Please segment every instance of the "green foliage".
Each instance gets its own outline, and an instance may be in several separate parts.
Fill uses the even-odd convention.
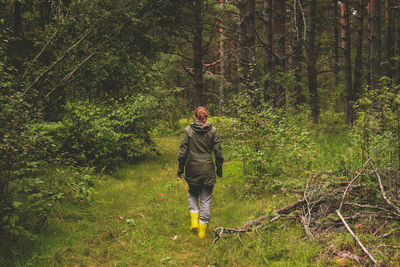
[[[398,85],[393,85],[384,79],[382,79],[381,88],[367,91],[365,95],[356,103],[357,117],[354,128],[353,135],[356,147],[364,160],[370,156],[380,167],[392,167],[396,169],[400,169],[400,148],[399,144],[400,132],[400,99],[399,95],[400,89]]]
[[[135,98],[126,99],[124,102],[112,101],[107,104],[94,104],[87,101],[80,101],[71,103],[66,106],[66,113],[63,123],[66,133],[64,140],[63,147],[76,162],[80,165],[87,164],[101,168],[112,167],[123,161],[131,161],[138,160],[147,147],[153,149],[155,147],[150,134],[159,117],[158,105],[154,98],[142,95],[140,95]]]
[[[236,102],[238,107],[237,112],[240,118],[240,125],[235,133],[234,141],[229,145],[234,147],[234,156],[244,163],[244,174],[250,189],[249,193],[263,194],[266,190],[267,183],[270,187],[274,188],[273,184],[279,181],[280,177],[291,174],[297,175],[311,169],[313,163],[315,159],[315,145],[311,138],[310,125],[307,118],[307,112],[287,111],[283,109],[273,108],[267,105],[260,106],[257,108],[252,107],[249,94],[245,94],[240,95]]]

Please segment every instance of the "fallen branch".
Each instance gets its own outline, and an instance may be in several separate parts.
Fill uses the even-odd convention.
[[[351,229],[341,214],[339,210],[336,210],[336,212],[339,217],[350,234],[352,235],[355,240],[359,245],[362,249],[368,256],[375,265],[378,263],[368,251],[361,242]]]
[[[381,179],[380,175],[377,169],[375,167],[371,160],[370,163],[370,164],[377,178],[382,195],[383,199],[385,200],[387,204],[394,208],[397,212],[398,214],[395,215],[400,216],[400,209],[389,200],[384,190]]]
[[[364,169],[369,162],[371,162],[371,160],[369,157],[368,160],[365,162],[360,171],[350,182],[347,186],[343,194],[343,196],[340,204],[338,210],[340,211],[343,205],[344,201],[345,198],[348,191],[353,183],[362,173]]]
[[[214,244],[222,237],[223,233],[231,234],[235,233],[239,233],[250,232],[261,228],[281,218],[284,214],[288,214],[297,208],[305,203],[305,199],[304,198],[274,211],[270,214],[264,215],[253,221],[251,221],[243,225],[236,228],[218,227],[213,230],[215,237],[213,244]],[[261,223],[271,217],[271,214],[278,214],[267,222],[262,224]],[[257,226],[250,227],[254,225]]]
[[[286,206],[276,210],[271,213],[273,214],[277,214],[281,215],[283,214],[287,214],[291,212],[297,208],[305,203],[305,199],[303,198],[299,200]],[[242,229],[247,228],[252,225],[258,224],[267,219],[272,215],[267,214],[269,215],[264,215],[260,217],[253,221],[251,221],[237,228],[238,229]]]

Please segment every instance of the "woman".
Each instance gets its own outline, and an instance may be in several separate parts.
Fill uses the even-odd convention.
[[[185,179],[189,185],[188,196],[191,219],[191,223],[190,230],[197,231],[200,238],[204,238],[206,233],[206,228],[210,218],[210,209],[213,187],[216,182],[216,175],[222,178],[222,171],[223,159],[221,145],[221,140],[218,135],[216,128],[211,125],[207,120],[209,116],[208,110],[202,106],[198,106],[194,113],[194,122],[185,128],[182,138],[178,160],[179,162],[178,177],[182,178],[185,172]],[[216,174],[212,156],[213,151],[215,156]]]

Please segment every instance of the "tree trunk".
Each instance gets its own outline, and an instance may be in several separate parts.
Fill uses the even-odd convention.
[[[275,43],[274,41],[275,47],[275,53],[277,56],[276,60],[275,65],[279,66],[281,71],[285,71],[285,54],[286,40],[285,21],[285,17],[286,9],[285,1],[279,0],[274,0],[274,7],[273,5],[274,11],[274,24],[273,22],[274,31]]]
[[[300,2],[303,0],[296,0],[296,4],[294,6],[294,17],[295,21],[294,23],[295,31],[295,35],[293,39],[293,53],[292,62],[294,70],[295,78],[295,82],[296,82],[294,90],[293,103],[296,106],[305,102],[305,98],[302,92],[301,79],[302,81],[302,66],[301,62],[303,61],[303,54],[302,50],[303,44],[304,24],[301,6],[304,5]]]
[[[397,4],[394,10],[395,14],[395,28],[396,44],[396,48],[395,52],[397,57],[400,57],[400,1],[397,1]],[[398,85],[400,82],[400,60],[396,60],[395,66],[396,66],[394,75],[395,77],[395,81]]]
[[[240,25],[239,33],[240,33],[239,39],[240,53],[240,68],[242,72],[243,78],[242,83],[243,81],[244,88],[241,89],[246,90],[252,98],[252,106],[258,106],[260,103],[260,96],[256,92],[256,80],[257,74],[255,62],[255,41],[256,37],[255,18],[255,0],[241,0],[239,4],[239,11],[241,20]]]
[[[240,66],[246,83],[250,83],[256,81],[254,76],[255,72],[250,69],[254,68],[255,46],[255,38],[256,34],[255,29],[255,4],[254,0],[241,0],[239,4],[239,11],[241,20],[240,23],[239,35],[240,61]]]
[[[356,52],[354,70],[354,80],[353,93],[354,101],[358,101],[356,100],[360,97],[362,86],[362,68],[363,64],[362,59],[363,35],[363,26],[365,5],[364,4],[364,0],[360,0],[359,5],[357,10],[358,18],[357,33]]]
[[[370,75],[371,89],[375,90],[378,88],[378,84],[380,76],[380,63],[381,57],[380,53],[381,45],[381,38],[380,40],[381,32],[380,9],[380,0],[370,0],[370,25],[371,29],[370,30],[371,34],[370,53]]]
[[[194,0],[193,4],[194,20],[193,30],[194,36],[193,44],[194,64],[194,79],[196,94],[195,106],[205,105],[204,90],[203,65],[203,60],[204,54],[203,50],[202,37],[203,24],[202,17],[202,0]]]
[[[14,1],[14,32],[15,36],[21,37],[23,36],[22,27],[21,9],[21,2],[19,1]]]
[[[221,62],[220,61],[220,66],[219,73],[221,77],[220,79],[219,92],[219,115],[223,115],[224,99],[225,76],[225,66],[224,45],[224,36],[223,21],[221,20],[220,19],[219,24],[220,39],[219,44],[219,55]],[[220,6],[223,6],[223,0],[220,0]]]
[[[386,0],[386,10],[385,14],[386,20],[386,63],[387,61],[386,75],[391,78],[392,78],[392,69],[394,65],[394,59],[393,61],[394,52],[393,23],[394,23],[393,19],[392,0]]]
[[[335,86],[338,87],[339,83],[339,30],[338,26],[339,24],[338,20],[339,16],[338,1],[336,0],[332,0],[333,2],[333,6],[332,6],[334,14],[334,26],[333,24],[334,40],[333,48],[334,54],[334,68],[335,82]]]
[[[308,86],[310,98],[311,115],[314,122],[317,123],[319,118],[319,108],[317,86],[318,86],[317,81],[316,61],[315,36],[316,9],[316,4],[317,4],[316,0],[310,0],[308,10],[309,10],[308,19],[307,42],[307,48],[306,52],[307,62],[307,66]]]
[[[353,119],[353,110],[352,106],[353,102],[352,84],[351,61],[350,38],[350,31],[349,8],[349,4],[348,0],[342,0],[341,5],[341,11],[342,43],[343,54],[344,74],[344,94],[345,110],[346,124],[352,124]]]
[[[264,24],[263,31],[263,70],[264,75],[270,74],[273,72],[273,68],[272,63],[273,55],[271,52],[273,49],[273,39],[272,16],[272,0],[264,0],[263,19]],[[264,88],[264,102],[271,100],[271,95],[269,91],[271,83],[270,84],[269,79],[265,79],[263,86]]]
[[[264,22],[263,26],[263,44],[264,42],[263,51],[263,58],[264,74],[266,74],[271,73],[272,67],[272,52],[271,54],[272,46],[273,31],[272,28],[272,0],[264,0],[263,18]]]
[[[274,41],[273,39],[275,57],[274,55],[274,70],[283,72],[286,71],[286,30],[285,26],[286,6],[285,1],[279,0],[273,0],[273,23]],[[284,106],[286,103],[286,89],[279,83],[271,81],[271,89],[273,97],[273,102],[275,106],[280,107]]]

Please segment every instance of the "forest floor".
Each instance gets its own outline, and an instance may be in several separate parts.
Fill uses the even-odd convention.
[[[47,228],[20,253],[14,255],[15,265],[52,266],[154,266],[162,265],[175,266],[307,266],[319,263],[318,256],[322,248],[317,244],[304,239],[304,234],[301,224],[288,221],[270,225],[256,232],[238,235],[227,236],[213,245],[213,229],[219,226],[236,227],[258,217],[268,211],[285,205],[295,200],[299,196],[283,195],[271,195],[264,197],[244,197],[240,195],[242,166],[240,162],[227,160],[224,164],[224,177],[218,181],[215,187],[212,205],[212,220],[209,225],[206,239],[201,239],[189,231],[189,214],[187,204],[187,183],[176,177],[179,138],[174,136],[158,138],[158,148],[161,154],[149,153],[140,164],[123,167],[112,175],[104,177],[96,185],[97,192],[94,201],[89,205],[83,203],[59,207],[49,219]]]

